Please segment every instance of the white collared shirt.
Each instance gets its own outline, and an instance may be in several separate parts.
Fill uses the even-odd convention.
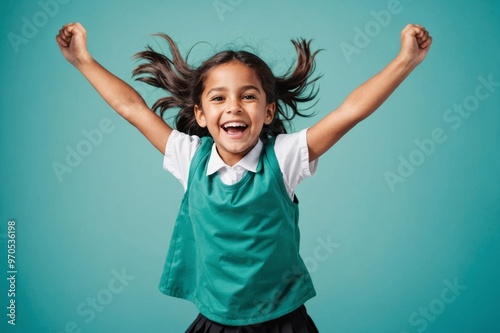
[[[275,152],[289,196],[293,200],[295,188],[304,179],[314,175],[317,165],[317,160],[309,162],[308,148],[307,143],[307,128],[299,132],[290,134],[281,134],[276,137],[275,146]],[[178,179],[186,191],[191,160],[200,144],[200,138],[196,136],[191,136],[173,129],[167,141],[163,163],[163,168],[168,171]],[[217,152],[215,144],[213,145],[207,169],[207,176],[218,172],[223,183],[230,185],[237,183],[248,172],[255,172],[258,164],[261,152],[263,148],[263,143],[259,140],[255,147],[237,163],[231,167],[225,164]]]
[[[255,147],[237,163],[231,167],[226,165],[218,153],[215,144],[213,144],[211,153],[207,168],[207,176],[219,172],[219,175],[223,183],[230,185],[237,183],[244,176],[247,171],[256,172],[257,167],[261,151],[263,147],[263,143],[259,140]]]

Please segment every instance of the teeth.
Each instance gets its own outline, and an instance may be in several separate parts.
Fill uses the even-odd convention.
[[[223,128],[227,129],[225,128],[232,127],[246,127],[248,126],[244,123],[240,122],[230,122],[225,124],[224,123]]]

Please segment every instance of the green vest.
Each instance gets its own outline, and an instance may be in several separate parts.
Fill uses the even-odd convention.
[[[217,173],[207,177],[206,172],[213,142],[210,137],[202,137],[201,143],[192,160],[189,172],[188,184],[175,225],[159,288],[164,294],[189,300],[194,303],[202,314],[211,320],[226,325],[240,326],[254,324],[277,318],[294,310],[316,294],[309,274],[299,254],[298,203],[291,200],[287,192],[274,150],[274,139],[263,147],[256,172],[247,172],[239,182],[233,185],[224,184]]]

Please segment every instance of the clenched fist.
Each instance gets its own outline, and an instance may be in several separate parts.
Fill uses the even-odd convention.
[[[87,49],[86,42],[86,31],[83,26],[79,23],[68,23],[61,28],[56,36],[56,40],[61,51],[64,57],[71,63],[76,66],[82,63],[91,59],[91,57]]]

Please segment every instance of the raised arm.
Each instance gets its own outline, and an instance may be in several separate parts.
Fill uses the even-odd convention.
[[[409,24],[401,31],[401,51],[384,69],[354,90],[339,107],[309,129],[307,135],[310,162],[315,160],[329,149],[345,134],[358,123],[374,112],[392,93],[403,81],[424,59],[428,52],[432,42],[427,30],[421,26]]]
[[[129,85],[108,71],[92,58],[87,49],[86,44],[86,32],[83,26],[78,23],[69,23],[60,30],[56,38],[59,47],[64,57],[80,71],[110,106],[119,114],[138,129],[163,155],[167,140],[172,130],[163,120],[159,115],[150,110],[140,95]]]

